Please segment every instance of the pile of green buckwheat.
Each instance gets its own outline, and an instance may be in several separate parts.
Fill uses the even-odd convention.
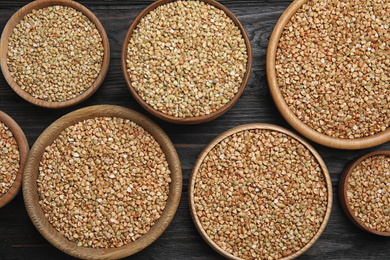
[[[328,192],[323,171],[315,158],[309,150],[298,141],[287,135],[279,132],[268,130],[249,130],[236,133],[224,139],[209,151],[199,168],[196,177],[194,189],[194,201],[197,217],[208,237],[223,250],[230,254],[243,259],[279,259],[290,255],[298,251],[311,241],[318,231],[324,219],[328,203]]]
[[[17,142],[12,133],[9,129],[4,123],[0,121],[0,182],[0,197],[6,194],[13,185],[19,170],[20,164],[20,155]]]
[[[101,36],[95,25],[82,13],[70,7],[62,6],[51,6],[37,10],[33,10],[22,19],[16,26],[9,40],[8,46],[7,63],[11,76],[21,89],[37,99],[54,102],[66,101],[75,98],[92,86],[99,74],[102,66],[104,49]]]
[[[279,41],[276,58],[276,69],[278,84],[287,105],[301,121],[313,129],[327,136],[346,139],[362,138],[374,135],[387,129],[390,123],[390,90],[389,86],[390,78],[389,68],[390,64],[390,3],[377,0],[310,0],[297,11],[286,25]]]
[[[170,116],[181,118],[196,117],[210,114],[215,112],[229,102],[235,95],[241,86],[246,69],[247,57],[247,47],[241,32],[232,19],[227,16],[225,12],[209,4],[199,1],[175,1],[157,7],[140,20],[129,41],[127,52],[127,71],[130,77],[131,84],[143,100],[156,110]]]
[[[149,231],[164,210],[169,192],[169,185],[171,181],[169,166],[164,153],[155,138],[134,122],[125,119],[106,117],[97,117],[74,124],[63,130],[51,145],[47,146],[40,162],[39,175],[37,179],[39,202],[46,217],[56,230],[79,246],[98,248],[120,247],[138,239]]]
[[[347,199],[350,207],[354,213],[354,214],[363,224],[372,229],[382,232],[390,232],[390,158],[386,156],[382,155],[380,156],[373,156],[364,160],[357,165],[352,172],[348,180],[347,193]]]

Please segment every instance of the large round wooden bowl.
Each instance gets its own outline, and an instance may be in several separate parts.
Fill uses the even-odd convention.
[[[37,0],[26,5],[17,11],[10,19],[7,23],[2,33],[0,45],[0,55],[1,69],[6,80],[13,90],[21,97],[32,104],[43,107],[56,109],[57,108],[63,108],[78,104],[91,96],[99,87],[102,83],[107,73],[109,65],[110,55],[109,41],[105,31],[102,25],[96,16],[88,9],[82,5],[71,0]],[[95,24],[102,38],[104,50],[103,62],[100,73],[93,84],[85,91],[75,98],[64,101],[54,102],[39,99],[34,97],[22,89],[14,80],[10,74],[7,62],[8,43],[9,38],[12,34],[15,27],[27,14],[31,13],[33,9],[40,9],[55,5],[68,6],[81,12],[88,17],[91,22]]]
[[[33,223],[40,233],[53,245],[64,252],[75,257],[85,259],[116,259],[125,257],[138,252],[148,246],[160,236],[168,226],[175,214],[180,200],[182,187],[182,177],[180,161],[176,151],[168,136],[153,122],[144,116],[132,110],[121,107],[109,105],[100,105],[83,108],[70,113],[57,120],[48,127],[38,138],[32,148],[27,160],[23,180],[23,192],[25,204],[29,215]],[[64,129],[81,121],[96,117],[116,117],[131,120],[143,128],[154,137],[162,149],[167,159],[171,173],[171,180],[169,194],[164,211],[149,231],[138,239],[123,246],[118,248],[98,249],[87,247],[79,247],[75,242],[71,242],[57,231],[47,220],[38,202],[39,200],[37,188],[38,167],[46,147],[51,144]]]
[[[196,211],[195,201],[194,200],[195,184],[197,180],[197,176],[199,169],[208,153],[219,143],[226,138],[236,133],[249,130],[261,129],[279,132],[284,134],[298,141],[308,149],[315,158],[319,164],[323,173],[327,190],[327,207],[323,222],[317,232],[313,237],[301,250],[282,258],[284,260],[293,259],[301,255],[306,251],[317,241],[324,230],[329,219],[332,207],[333,197],[331,180],[326,166],[320,155],[317,152],[307,141],[290,131],[279,126],[269,124],[257,123],[242,125],[233,128],[219,135],[206,146],[197,159],[193,168],[192,171],[189,182],[189,204],[192,218],[198,231],[205,241],[217,252],[228,259],[237,260],[242,260],[242,258],[233,255],[225,251],[214,242],[207,234],[203,228]]]
[[[366,159],[373,156],[378,156],[383,155],[389,157],[390,155],[390,151],[375,151],[364,155],[356,159],[349,164],[344,170],[340,179],[339,186],[339,196],[341,205],[345,213],[350,220],[354,224],[361,229],[370,233],[383,236],[390,236],[390,232],[385,232],[379,231],[370,227],[366,225],[356,216],[355,216],[354,212],[351,207],[347,197],[348,191],[348,181],[355,167],[360,163]]]
[[[289,108],[284,99],[278,86],[275,66],[276,62],[276,53],[278,46],[279,40],[286,24],[288,23],[291,18],[302,5],[309,0],[295,0],[285,11],[281,16],[275,26],[269,41],[266,62],[266,69],[268,82],[270,91],[277,108],[287,122],[301,134],[313,141],[322,145],[339,149],[362,149],[372,147],[386,142],[390,140],[390,127],[384,131],[368,137],[352,139],[343,139],[329,136],[322,134],[303,123]]]
[[[24,167],[29,150],[29,145],[25,135],[23,131],[17,123],[9,116],[5,112],[0,111],[0,121],[4,123],[9,129],[12,133],[17,142],[20,156],[19,167],[16,178],[13,184],[6,194],[0,197],[0,208],[4,206],[12,200],[18,193],[21,187],[23,173]]]
[[[242,82],[237,93],[235,95],[231,100],[218,110],[213,113],[206,115],[195,117],[177,117],[165,114],[160,111],[155,109],[150,105],[139,95],[137,91],[132,85],[130,77],[127,71],[127,66],[126,62],[127,56],[127,50],[128,44],[133,33],[141,19],[147,15],[151,11],[161,5],[175,1],[177,0],[159,0],[150,5],[139,14],[133,22],[127,32],[123,43],[121,56],[122,70],[127,85],[131,93],[138,102],[150,113],[155,116],[168,122],[180,124],[195,124],[204,123],[215,119],[227,112],[238,100],[241,97],[248,82],[252,65],[252,52],[249,38],[248,37],[244,28],[235,15],[227,8],[223,5],[213,0],[200,0],[202,1],[224,11],[227,15],[236,25],[240,30],[245,42],[247,49],[248,58],[246,66],[246,71]]]

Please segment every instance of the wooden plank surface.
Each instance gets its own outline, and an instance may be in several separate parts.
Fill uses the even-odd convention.
[[[178,152],[183,167],[183,195],[176,216],[164,234],[153,244],[139,253],[128,258],[133,260],[154,259],[222,259],[202,239],[196,230],[190,216],[187,197],[188,180],[195,160],[204,147],[215,137],[222,132],[238,125],[257,122],[276,124],[292,130],[279,113],[273,103],[268,88],[265,71],[265,60],[268,41],[276,21],[291,1],[276,0],[244,1],[220,1],[234,12],[244,26],[251,41],[254,56],[252,73],[247,88],[239,101],[228,113],[213,121],[202,125],[184,126],[167,123],[153,117],[138,105],[127,88],[120,67],[120,55],[123,38],[128,28],[138,13],[153,1],[88,0],[80,2],[94,12],[105,28],[110,41],[111,51],[111,63],[106,79],[98,91],[88,100],[74,107],[57,110],[50,110],[33,106],[16,95],[0,74],[0,109],[15,119],[24,131],[31,146],[43,130],[56,119],[69,112],[82,107],[99,104],[112,104],[127,107],[143,113],[162,127],[172,140]],[[337,150],[314,144],[313,145],[324,159],[331,175],[334,195],[334,204],[328,225],[321,237],[300,259],[389,259],[390,251],[390,238],[371,235],[360,230],[347,219],[339,204],[337,192],[340,175],[347,163],[357,157],[374,150],[390,150],[390,142],[370,149],[352,151]],[[30,221],[24,206],[22,194],[20,192],[11,203],[0,209],[0,259],[69,259],[70,257],[53,247],[43,238]],[[2,30],[14,12],[28,2],[15,0],[1,0],[0,5],[0,29]]]

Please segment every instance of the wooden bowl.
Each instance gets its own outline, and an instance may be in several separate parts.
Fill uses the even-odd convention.
[[[370,233],[383,236],[390,236],[390,232],[382,232],[375,229],[369,227],[362,222],[354,213],[347,198],[348,184],[348,180],[355,167],[360,163],[366,159],[373,156],[378,156],[382,155],[386,156],[390,156],[390,151],[375,151],[364,155],[356,159],[349,164],[344,170],[340,179],[339,188],[339,196],[341,205],[345,213],[350,220],[354,224],[361,229]]]
[[[279,111],[287,122],[301,134],[311,140],[322,145],[339,149],[362,149],[372,147],[386,142],[390,140],[390,127],[384,131],[368,137],[352,139],[344,139],[332,137],[322,134],[303,123],[289,108],[284,99],[278,86],[275,66],[276,62],[276,53],[278,46],[279,40],[286,24],[288,23],[290,19],[303,4],[307,2],[307,0],[294,0],[281,16],[275,26],[270,38],[267,52],[266,65],[267,79],[272,97]]]
[[[204,123],[215,119],[227,112],[238,100],[241,96],[248,82],[251,70],[253,57],[250,42],[244,28],[235,15],[227,8],[221,4],[213,0],[200,0],[202,1],[224,11],[227,15],[236,25],[239,28],[244,39],[247,47],[248,60],[246,66],[246,71],[241,85],[238,91],[230,101],[218,110],[213,113],[206,115],[195,117],[177,117],[165,114],[155,109],[145,101],[142,98],[137,91],[132,85],[129,74],[127,71],[127,66],[126,62],[127,56],[127,50],[128,44],[133,33],[141,19],[147,15],[151,11],[161,5],[175,1],[177,0],[158,0],[142,11],[136,18],[128,30],[123,43],[121,56],[122,62],[122,71],[129,90],[134,97],[148,112],[155,116],[168,122],[180,124],[195,124]]]
[[[132,110],[118,106],[106,105],[98,105],[79,109],[64,116],[52,123],[39,137],[34,144],[28,157],[25,169],[23,181],[23,192],[25,204],[29,215],[33,223],[40,233],[53,245],[64,252],[75,257],[85,259],[114,259],[123,258],[138,252],[148,246],[160,236],[168,226],[175,214],[180,200],[182,187],[182,177],[180,161],[176,151],[168,136],[153,122],[144,116]],[[98,249],[87,247],[79,247],[75,242],[71,242],[57,231],[47,220],[38,202],[39,200],[37,186],[38,168],[43,154],[46,147],[51,144],[64,129],[81,121],[96,117],[117,117],[131,120],[143,128],[153,136],[160,145],[167,159],[171,173],[171,179],[169,195],[165,208],[161,216],[147,233],[141,236],[140,238],[121,247],[104,249]]]
[[[48,108],[52,108],[54,109],[67,107],[75,105],[89,98],[99,87],[102,83],[107,73],[109,65],[110,55],[110,51],[108,39],[105,31],[102,25],[95,15],[88,9],[82,5],[71,0],[37,0],[26,5],[17,11],[10,19],[7,23],[2,33],[0,45],[0,58],[2,71],[6,80],[13,90],[21,97],[27,101],[35,105]],[[101,70],[98,76],[92,86],[75,98],[64,101],[54,102],[48,101],[34,97],[22,89],[14,80],[10,74],[7,62],[8,43],[9,38],[12,34],[15,27],[22,19],[34,9],[40,9],[55,5],[68,6],[81,12],[88,17],[91,22],[95,24],[102,38],[104,50],[103,62]]]
[[[193,168],[189,183],[189,204],[192,218],[198,231],[205,241],[217,252],[228,259],[237,260],[242,260],[242,258],[233,255],[227,252],[217,245],[207,234],[203,228],[197,214],[194,199],[195,185],[198,172],[203,161],[209,152],[218,144],[223,140],[228,137],[239,132],[250,130],[261,129],[274,131],[282,133],[300,142],[304,147],[308,149],[317,161],[323,172],[327,190],[327,207],[324,219],[317,232],[307,244],[298,251],[283,258],[284,260],[293,259],[299,256],[309,249],[318,239],[326,227],[331,212],[333,196],[331,180],[326,166],[321,157],[311,145],[302,138],[290,131],[279,126],[269,124],[257,123],[242,125],[233,128],[219,135],[206,146],[197,159]],[[225,179],[224,182],[228,182]]]
[[[26,160],[29,150],[29,146],[28,142],[24,133],[20,127],[11,117],[4,113],[5,112],[0,111],[0,121],[2,122],[9,128],[17,142],[19,150],[20,156],[20,161],[19,170],[15,179],[14,183],[7,193],[0,197],[0,208],[4,206],[12,200],[18,193],[21,187],[23,172]]]

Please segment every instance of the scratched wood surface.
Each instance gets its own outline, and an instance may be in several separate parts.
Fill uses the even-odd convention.
[[[79,1],[94,12],[105,28],[109,39],[111,50],[111,63],[106,79],[98,91],[86,101],[74,107],[57,110],[51,110],[37,107],[26,102],[13,92],[0,74],[0,109],[15,119],[24,131],[31,147],[41,132],[56,119],[69,112],[82,107],[99,104],[112,104],[127,107],[143,113],[160,125],[172,140],[178,152],[183,170],[183,195],[176,216],[164,234],[153,244],[139,253],[127,258],[133,260],[156,259],[223,259],[204,242],[196,230],[190,216],[187,196],[188,180],[195,160],[204,147],[219,134],[237,125],[258,122],[276,124],[292,130],[279,113],[273,103],[268,88],[265,71],[265,62],[268,39],[279,16],[292,1],[274,0],[244,1],[220,1],[234,12],[244,26],[251,41],[254,56],[252,73],[248,85],[241,98],[231,110],[221,117],[206,124],[191,126],[174,125],[154,118],[138,105],[127,88],[120,67],[120,52],[125,33],[133,20],[151,1],[88,0],[90,1]],[[360,230],[347,219],[339,204],[337,190],[341,172],[352,159],[374,150],[390,150],[390,142],[370,149],[351,151],[337,150],[313,144],[324,160],[329,170],[333,184],[334,204],[329,222],[323,234],[314,246],[298,259],[390,259],[390,238],[375,236]],[[0,209],[0,259],[70,259],[70,257],[49,244],[34,227],[29,218],[24,206],[22,194],[20,192],[11,203]],[[4,28],[7,21],[19,8],[28,3],[28,1],[9,0],[0,0],[0,31]]]

